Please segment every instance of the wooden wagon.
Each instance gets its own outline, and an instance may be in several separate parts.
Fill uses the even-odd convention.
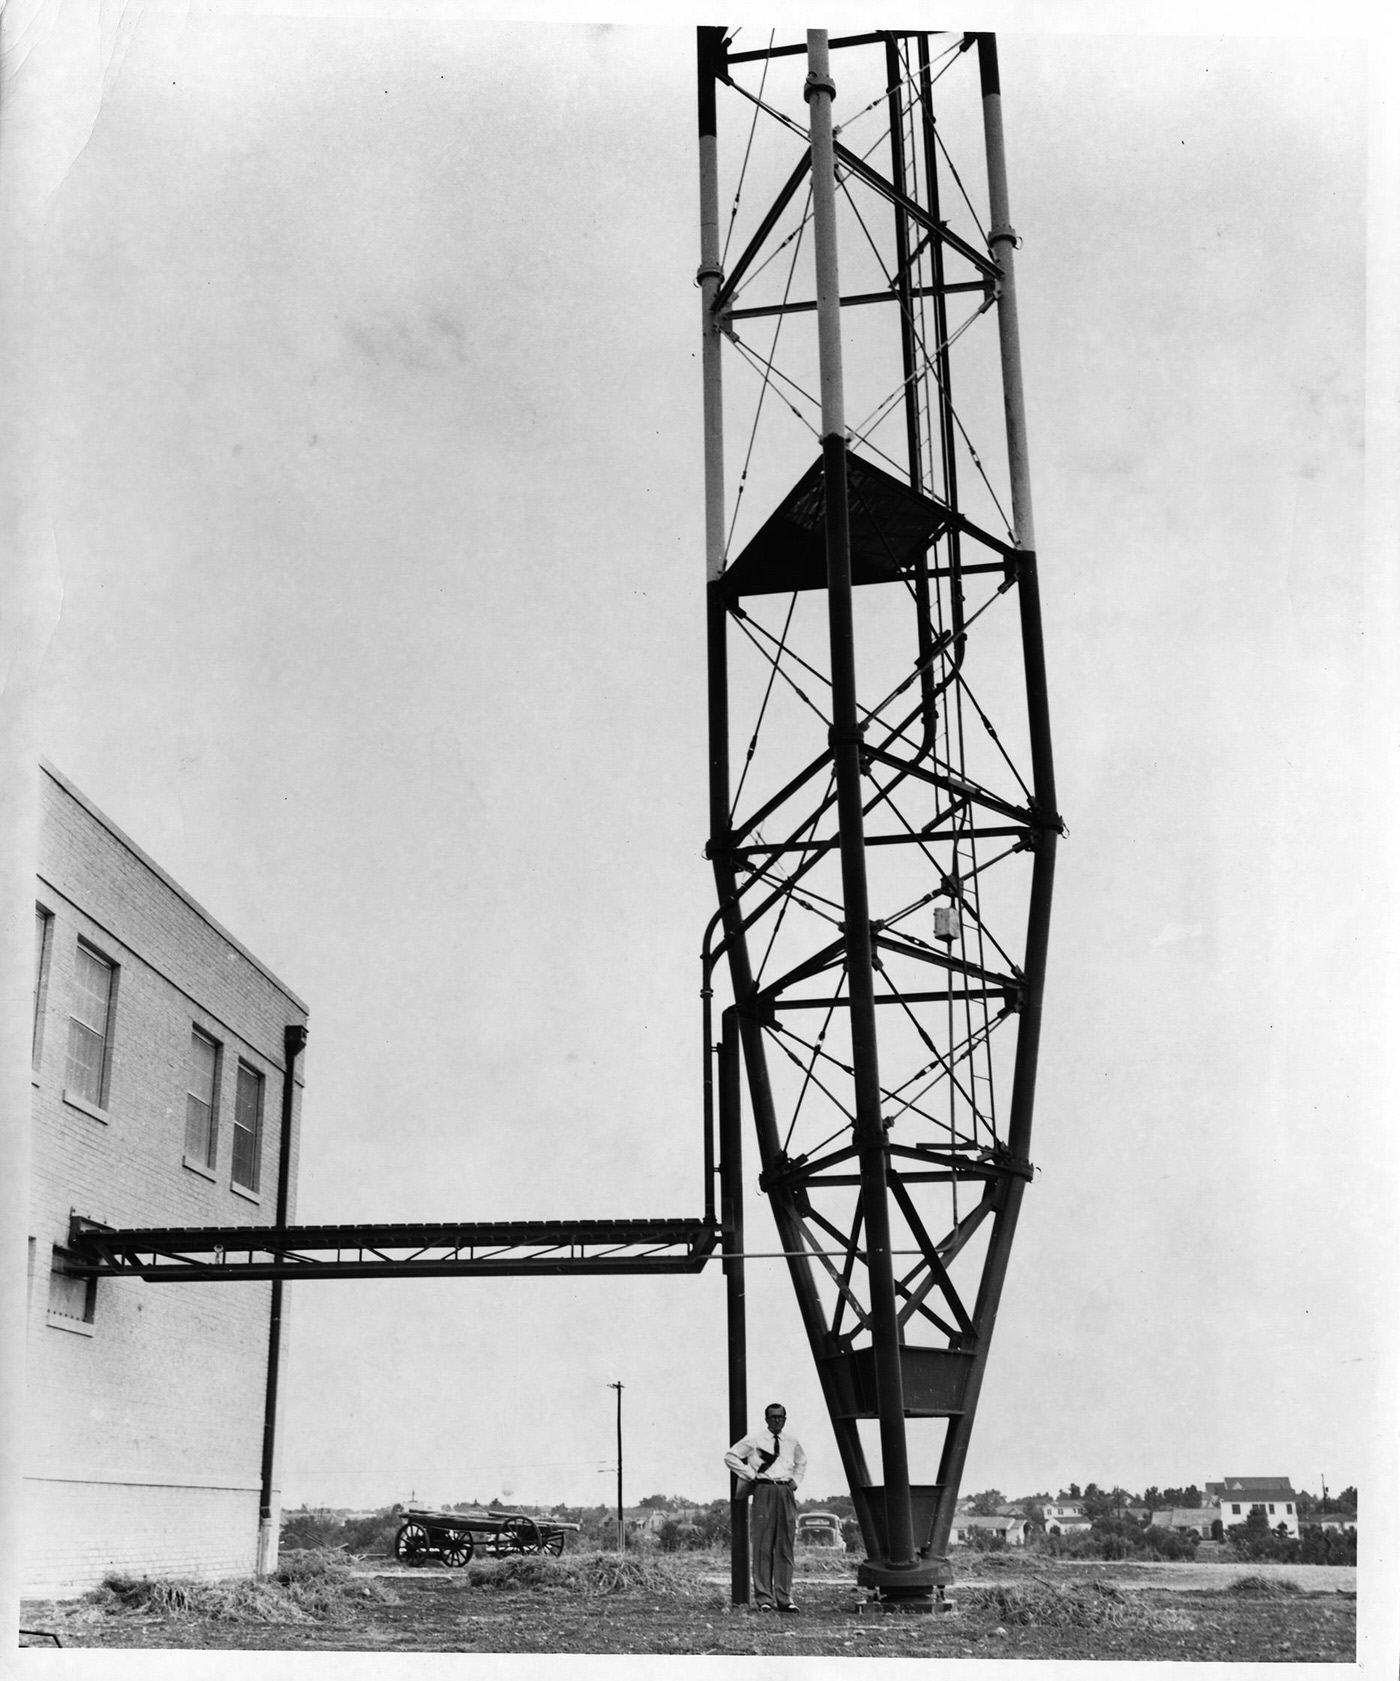
[[[579,1524],[532,1518],[524,1514],[497,1512],[447,1512],[408,1508],[395,1538],[394,1552],[398,1561],[414,1567],[436,1559],[453,1568],[464,1567],[478,1550],[496,1558],[516,1554],[563,1554],[567,1532],[579,1530]]]

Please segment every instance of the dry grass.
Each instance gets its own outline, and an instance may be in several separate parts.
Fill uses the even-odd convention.
[[[737,1614],[728,1604],[727,1574],[717,1558],[691,1554],[621,1558],[589,1549],[558,1559],[523,1556],[480,1562],[474,1585],[467,1569],[402,1570],[384,1579],[362,1566],[336,1611],[327,1600],[298,1598],[317,1584],[344,1582],[344,1565],[297,1558],[249,1604],[249,1583],[219,1585],[235,1591],[230,1604],[215,1584],[113,1582],[98,1596],[109,1609],[74,1601],[28,1603],[22,1614],[25,1628],[55,1633],[65,1646],[272,1651],[551,1653],[559,1674],[571,1674],[569,1654],[679,1654],[731,1657],[960,1659],[971,1658],[1208,1662],[1355,1662],[1355,1600],[1333,1592],[1221,1591],[1198,1580],[1209,1571],[1182,1571],[1179,1594],[1115,1566],[1066,1572],[1025,1568],[1017,1580],[989,1571],[978,1581],[960,1580],[953,1590],[954,1613],[942,1618],[856,1616],[855,1583],[831,1576],[802,1589],[803,1616],[789,1620]],[[1261,1568],[1256,1574],[1272,1589],[1274,1573]],[[386,1583],[398,1592],[384,1604]]]
[[[1045,1583],[1011,1583],[972,1587],[956,1593],[957,1608],[971,1620],[1007,1626],[1108,1628],[1148,1630],[1161,1632],[1188,1630],[1194,1625],[1182,1613],[1148,1605],[1109,1582],[1093,1580],[1058,1587]]]
[[[307,1550],[285,1556],[275,1575],[210,1582],[187,1578],[134,1578],[112,1573],[84,1599],[93,1610],[108,1616],[167,1617],[278,1624],[294,1624],[335,1620],[368,1603],[397,1604],[396,1595],[376,1579],[355,1575],[341,1554]]]
[[[666,1598],[691,1598],[710,1591],[692,1572],[666,1558],[648,1558],[597,1552],[556,1558],[538,1555],[512,1555],[499,1559],[479,1559],[467,1565],[465,1573],[469,1586],[504,1591],[551,1592],[590,1598],[636,1592],[652,1593]]]
[[[1279,1577],[1251,1574],[1236,1579],[1230,1583],[1224,1591],[1234,1594],[1249,1595],[1264,1597],[1280,1597],[1297,1594],[1302,1591],[1298,1583],[1285,1577]]]

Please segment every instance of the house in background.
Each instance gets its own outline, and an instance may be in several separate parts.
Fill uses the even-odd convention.
[[[1350,1532],[1355,1533],[1357,1529],[1357,1513],[1345,1511],[1313,1511],[1300,1520],[1305,1527],[1315,1527],[1338,1533]]]
[[[627,1535],[639,1542],[657,1540],[664,1525],[674,1523],[678,1534],[684,1536],[697,1534],[700,1521],[705,1515],[703,1507],[677,1505],[662,1507],[640,1506],[623,1510]]]
[[[275,1563],[278,1524],[277,1419],[271,1283],[144,1282],[135,1277],[88,1279],[69,1270],[67,1246],[73,1214],[113,1228],[273,1225],[285,1133],[290,1220],[296,1172],[301,1085],[296,1069],[307,1017],[306,1006],[63,777],[46,765],[40,775],[32,1055],[32,1130],[28,1264],[22,1585],[29,1595],[81,1592],[110,1572],[216,1577],[250,1573]],[[281,1316],[276,1347],[285,1348],[286,1322]]]
[[[1205,1484],[1207,1499],[1219,1505],[1224,1529],[1244,1523],[1252,1509],[1262,1510],[1269,1529],[1276,1531],[1282,1526],[1290,1536],[1299,1535],[1297,1496],[1288,1479],[1281,1477],[1227,1477],[1222,1482]]]
[[[1186,1535],[1192,1535],[1201,1540],[1211,1540],[1213,1523],[1221,1518],[1220,1507],[1211,1505],[1194,1508],[1180,1508],[1161,1509],[1151,1512],[1149,1520],[1150,1526]]]
[[[1025,1546],[1030,1520],[1020,1516],[960,1514],[955,1517],[949,1540],[954,1545],[974,1544],[974,1537],[1000,1538],[1008,1547]]]
[[[1088,1532],[1092,1526],[1092,1521],[1087,1515],[1082,1500],[1071,1498],[1063,1498],[1044,1503],[1045,1527],[1047,1535],[1060,1535]]]

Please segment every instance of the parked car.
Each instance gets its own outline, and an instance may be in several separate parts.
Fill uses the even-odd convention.
[[[823,1511],[800,1512],[797,1519],[796,1538],[798,1542],[814,1546],[839,1548],[844,1546],[840,1518],[835,1514]]]

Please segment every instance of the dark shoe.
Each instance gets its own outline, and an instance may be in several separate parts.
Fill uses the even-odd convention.
[[[799,1609],[794,1603],[787,1603],[777,1605],[778,1612],[786,1614],[799,1614]]]
[[[774,1606],[768,1602],[759,1602],[755,1608],[758,1613],[770,1613],[774,1610]]]

